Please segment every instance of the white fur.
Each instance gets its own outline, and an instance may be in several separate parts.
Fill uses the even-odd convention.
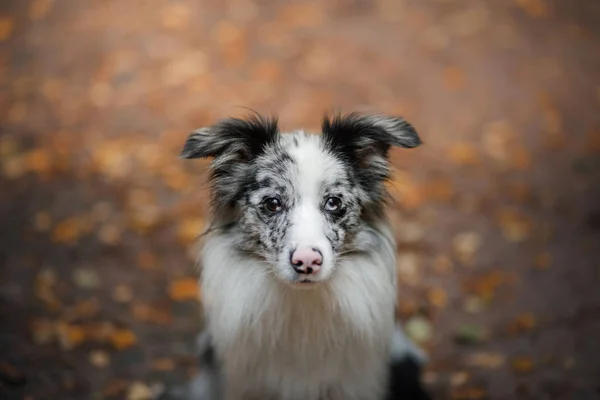
[[[403,336],[394,336],[396,295],[395,242],[391,229],[383,219],[364,224],[356,238],[357,251],[334,259],[332,247],[324,232],[325,220],[320,208],[323,203],[322,185],[344,173],[343,165],[321,148],[319,136],[305,136],[299,146],[285,146],[297,167],[290,179],[300,196],[291,213],[291,223],[283,252],[278,257],[278,268],[238,251],[236,245],[244,240],[243,234],[233,228],[224,232],[216,230],[207,236],[201,259],[203,269],[201,286],[209,333],[219,359],[225,400],[382,400],[386,394],[390,354],[399,359],[408,352],[414,354],[416,350]],[[292,281],[294,272],[289,263],[289,251],[299,246],[316,247],[324,254],[321,269],[312,279],[317,283],[302,291]]]
[[[394,327],[394,309],[396,300],[395,271],[390,261],[394,259],[394,249],[389,244],[371,253],[341,260],[331,279],[309,291],[295,289],[275,278],[259,262],[239,257],[233,248],[235,238],[216,234],[207,241],[203,254],[202,291],[208,318],[208,326],[218,354],[225,362],[223,369],[226,399],[238,400],[251,393],[254,399],[310,400],[331,399],[382,399],[386,388],[389,355]],[[383,232],[378,232],[388,244],[392,239]]]

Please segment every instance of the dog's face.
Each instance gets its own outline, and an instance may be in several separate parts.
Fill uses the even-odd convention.
[[[236,227],[241,236],[238,245],[240,251],[263,260],[264,266],[278,278],[299,287],[306,287],[331,277],[340,256],[353,250],[353,240],[367,214],[380,212],[386,195],[384,183],[390,173],[386,154],[392,145],[410,148],[420,144],[419,137],[412,127],[401,118],[351,115],[324,119],[322,135],[313,135],[300,132],[279,134],[276,121],[253,116],[245,120],[235,119],[224,120],[212,127],[200,129],[189,136],[182,153],[182,158],[215,157],[212,166],[213,200],[214,212],[218,223]]]

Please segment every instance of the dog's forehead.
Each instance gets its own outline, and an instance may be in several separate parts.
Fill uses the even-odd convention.
[[[281,185],[292,185],[295,192],[304,192],[316,195],[324,186],[346,180],[348,173],[345,169],[342,162],[331,153],[323,143],[321,135],[305,133],[303,130],[280,134],[278,142],[269,147],[257,162],[256,180]]]
[[[288,154],[295,167],[296,177],[296,182],[301,190],[313,191],[319,188],[324,184],[331,183],[345,178],[346,174],[342,164],[334,155],[329,152],[323,144],[322,135],[308,134],[302,131],[298,131],[281,135],[282,142],[281,143],[283,149]]]

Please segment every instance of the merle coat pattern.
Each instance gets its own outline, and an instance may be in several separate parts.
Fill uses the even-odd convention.
[[[212,217],[202,253],[202,290],[211,350],[214,354],[212,381],[203,386],[213,388],[212,398],[236,399],[329,400],[381,400],[390,394],[390,360],[404,363],[410,358],[417,360],[416,369],[423,360],[422,354],[403,335],[394,318],[396,299],[395,242],[384,212],[387,195],[384,185],[390,174],[388,152],[392,146],[412,148],[422,143],[414,128],[400,117],[353,114],[324,117],[321,136],[300,131],[280,134],[276,119],[253,114],[245,119],[231,118],[194,132],[188,137],[181,154],[181,158],[211,157]],[[301,272],[293,266],[299,248],[319,257],[310,273]]]

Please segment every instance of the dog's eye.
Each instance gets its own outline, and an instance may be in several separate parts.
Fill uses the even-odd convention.
[[[326,202],[325,205],[325,209],[328,211],[333,212],[337,211],[341,208],[342,202],[340,198],[336,197],[329,197]]]
[[[268,198],[264,200],[264,205],[266,209],[270,212],[276,212],[280,211],[282,207],[281,202],[279,199],[275,198]]]

